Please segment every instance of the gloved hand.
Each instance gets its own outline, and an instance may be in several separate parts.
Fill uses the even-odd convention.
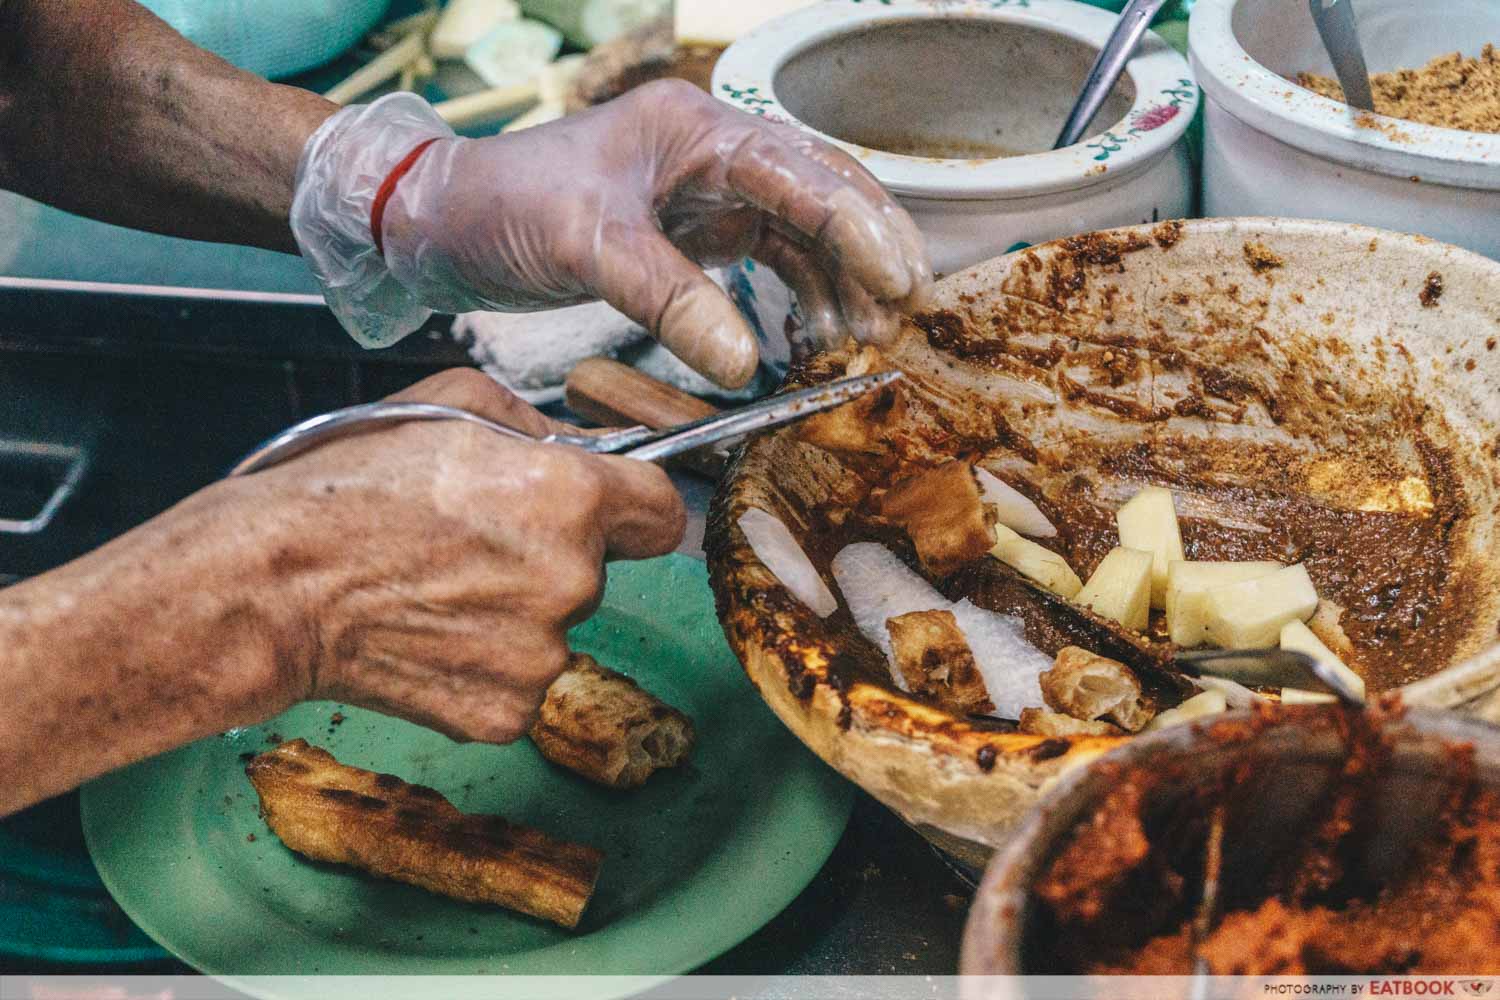
[[[898,312],[920,301],[932,279],[923,239],[907,215],[850,156],[789,126],[770,123],[730,108],[682,81],[658,81],[611,102],[548,125],[483,139],[458,139],[421,98],[401,93],[335,113],[306,143],[290,222],[298,243],[323,285],[330,305],[353,336],[370,346],[384,346],[418,327],[431,311],[532,310],[602,298],[644,326],[688,364],[726,387],[741,387],[755,372],[758,354],[752,330],[702,269],[749,256],[775,269],[798,296],[808,329],[831,344],[848,335],[879,342],[895,332]],[[371,214],[383,182],[388,190],[379,226],[383,255],[371,230]],[[434,139],[401,174],[396,168],[427,139]]]

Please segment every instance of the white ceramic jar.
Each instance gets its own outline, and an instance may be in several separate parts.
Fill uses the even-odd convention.
[[[1073,0],[826,0],[770,22],[732,45],[717,63],[713,83],[716,96],[751,113],[792,124],[850,151],[898,198],[927,237],[935,270],[947,274],[1023,245],[1106,227],[1182,217],[1192,210],[1193,182],[1184,134],[1200,99],[1185,58],[1149,33],[1083,142],[1058,151],[1051,148],[1096,54],[1117,22],[1116,15]],[[777,316],[787,294],[763,269],[731,278],[767,326],[796,335],[797,315]]]
[[[1439,128],[1359,111],[1300,87],[1290,80],[1303,71],[1334,75],[1304,0],[1198,0],[1191,17],[1189,36],[1191,64],[1206,96],[1202,193],[1205,216],[1289,216],[1352,222],[1425,235],[1500,259],[1500,136]],[[1457,51],[1476,56],[1485,42],[1500,43],[1500,5],[1493,0],[1444,0],[1440,7],[1408,0],[1352,0],[1371,73],[1423,66],[1434,57]]]

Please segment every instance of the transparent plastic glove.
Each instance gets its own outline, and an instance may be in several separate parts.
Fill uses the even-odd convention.
[[[597,108],[533,129],[482,139],[455,138],[420,99],[402,94],[338,112],[310,139],[299,169],[292,228],[342,322],[364,343],[387,343],[420,324],[427,311],[532,310],[602,298],[641,324],[688,364],[726,387],[739,387],[753,375],[758,358],[753,333],[732,303],[701,269],[749,256],[775,269],[797,294],[809,326],[827,344],[848,335],[879,342],[895,333],[899,313],[920,301],[932,279],[923,240],[908,216],[851,157],[790,127],[770,123],[730,108],[682,81],[658,81]],[[383,214],[383,260],[366,228],[375,189],[412,147],[438,135],[395,187]]]

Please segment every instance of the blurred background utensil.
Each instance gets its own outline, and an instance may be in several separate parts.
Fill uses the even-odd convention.
[[[1199,903],[1192,926],[1193,976],[1189,994],[1190,1000],[1208,1000],[1209,977],[1213,973],[1202,948],[1213,929],[1216,920],[1222,863],[1226,807],[1223,802],[1218,802],[1212,811],[1209,829],[1206,837],[1203,886]]]
[[[1130,0],[1121,12],[1119,22],[1093,63],[1083,87],[1053,148],[1060,149],[1077,143],[1084,135],[1088,126],[1116,84],[1154,17],[1165,4],[1167,0]]]
[[[1351,0],[1309,0],[1311,13],[1323,43],[1329,55],[1347,103],[1356,108],[1368,111],[1374,111],[1374,102],[1366,63],[1359,38],[1356,20]]]

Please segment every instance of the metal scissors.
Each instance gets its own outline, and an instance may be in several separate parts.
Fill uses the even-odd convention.
[[[730,438],[791,423],[886,387],[903,376],[898,370],[847,378],[819,386],[781,394],[679,426],[655,430],[640,425],[598,434],[554,434],[536,438],[468,411],[438,404],[377,402],[349,407],[310,418],[273,436],[249,452],[230,469],[228,476],[246,475],[274,466],[324,442],[381,425],[410,421],[455,420],[480,425],[500,435],[524,441],[572,446],[596,454],[612,454],[644,461],[658,461]]]

